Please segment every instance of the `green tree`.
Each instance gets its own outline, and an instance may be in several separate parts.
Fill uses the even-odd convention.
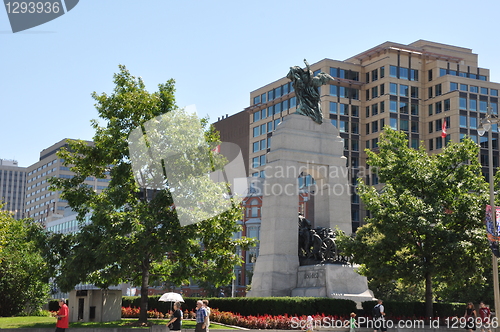
[[[40,224],[36,224],[30,219],[15,220],[9,212],[5,211],[0,211],[0,316],[9,316],[16,315],[22,312],[29,313],[39,310],[46,301],[48,297],[49,291],[48,279],[45,278],[46,274],[47,266],[36,244],[35,239],[40,238],[44,232]]]
[[[449,143],[441,153],[429,155],[422,146],[418,150],[410,148],[405,134],[386,128],[380,139],[378,153],[367,149],[368,163],[383,184],[378,188],[366,184],[359,178],[358,193],[371,214],[364,225],[357,230],[355,237],[349,240],[345,236],[342,241],[355,263],[361,264],[361,272],[370,279],[375,279],[379,285],[401,280],[402,287],[424,283],[427,318],[433,316],[433,282],[442,285],[463,285],[483,282],[484,269],[490,264],[490,253],[486,239],[483,221],[487,192],[487,186],[481,174],[481,166],[478,160],[478,147],[472,140],[466,139],[460,143]],[[418,295],[418,286],[413,289]]]
[[[168,281],[180,285],[191,279],[221,285],[227,284],[234,278],[231,272],[235,264],[240,264],[241,259],[236,253],[238,246],[247,246],[252,242],[248,239],[232,239],[233,234],[241,229],[236,221],[241,219],[241,206],[233,202],[224,212],[211,218],[184,226],[179,223],[178,212],[194,218],[201,216],[199,206],[208,206],[222,204],[221,199],[214,196],[217,186],[206,177],[199,178],[186,176],[188,182],[204,189],[205,197],[195,203],[192,209],[175,207],[172,192],[179,192],[179,187],[166,177],[160,160],[155,160],[154,149],[167,147],[174,141],[178,147],[193,139],[189,134],[180,135],[199,122],[197,118],[177,109],[174,100],[174,80],[159,85],[159,91],[152,93],[146,91],[143,81],[131,75],[124,66],[120,66],[120,72],[114,75],[115,90],[111,95],[93,93],[102,126],[96,119],[92,123],[96,132],[91,146],[81,141],[69,141],[69,150],[61,151],[59,155],[76,175],[70,179],[53,179],[52,184],[62,192],[62,196],[78,214],[81,230],[76,234],[52,238],[52,247],[60,261],[57,273],[57,284],[64,290],[70,290],[76,283],[87,282],[102,287],[128,282],[141,287],[140,321],[147,321],[147,307],[148,285],[157,281]],[[210,154],[210,162],[198,163],[196,158],[211,151],[207,145],[181,153],[184,158],[174,159],[179,173],[198,165],[195,173],[211,171],[224,161],[216,155]],[[149,135],[148,144],[129,152],[130,135],[136,128]],[[108,174],[110,179],[108,189],[98,192],[83,183],[87,177],[106,178]],[[160,116],[176,112],[179,128],[159,128]],[[214,132],[206,128],[205,120],[205,140],[214,142],[219,139]],[[68,251],[57,251],[57,243],[65,242]],[[141,165],[133,165],[132,160],[149,160]],[[165,139],[153,147],[151,140]],[[90,223],[84,221],[90,213]]]

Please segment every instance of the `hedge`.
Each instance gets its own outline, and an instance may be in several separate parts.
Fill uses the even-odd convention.
[[[415,318],[425,317],[425,302],[409,302],[385,301],[383,303],[386,314],[390,317],[417,317]],[[434,317],[440,317],[463,316],[465,308],[465,303],[434,303],[433,305]],[[363,311],[363,315],[368,316],[372,316],[372,309],[377,303],[377,301],[366,301],[362,303]]]
[[[256,298],[237,297],[235,298],[207,298],[210,307],[219,309],[221,311],[226,311],[239,314],[246,316],[251,315],[281,315],[285,314],[294,315],[312,315],[316,314],[335,315],[348,315],[352,312],[357,312],[356,303],[350,300],[326,298],[298,297],[278,297]],[[148,309],[152,310],[156,309],[161,312],[165,313],[170,310],[171,302],[158,302],[159,296],[150,296],[148,299]],[[140,307],[140,297],[123,297],[122,306]],[[190,311],[195,309],[198,298],[184,298],[184,302],[181,309]]]

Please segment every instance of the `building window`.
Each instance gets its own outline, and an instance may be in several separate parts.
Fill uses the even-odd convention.
[[[428,70],[428,81],[432,81],[433,79],[433,74],[432,69],[430,70]]]
[[[352,151],[359,151],[359,140],[352,139],[351,142],[351,147]]]
[[[409,130],[409,122],[410,121],[401,119],[400,122],[400,130],[407,131]]]
[[[441,137],[437,137],[436,140],[436,149],[441,149],[442,147],[442,139]]]
[[[433,140],[434,139],[429,139],[429,150],[433,150],[434,149]]]
[[[351,133],[355,134],[359,134],[359,123],[355,122],[351,122]]]
[[[257,142],[254,142],[253,145],[252,152],[254,152],[254,153],[259,151],[260,149],[260,144],[257,140]]]
[[[419,131],[418,126],[419,128],[419,122],[417,121],[411,121],[411,132],[414,133],[418,133]],[[417,145],[418,148],[418,143]],[[416,141],[418,142],[418,140]]]
[[[418,87],[416,87],[412,86],[411,89],[411,98],[419,98]]]
[[[450,99],[445,99],[444,102],[444,110],[445,112],[450,110],[451,108],[450,103]]]
[[[468,91],[468,85],[466,84],[460,84],[460,90],[463,91]]]
[[[463,115],[460,115],[460,127],[463,128],[467,128],[467,116]]]
[[[409,93],[408,89],[408,85],[402,85],[401,83],[400,88],[400,96],[408,97]]]
[[[442,102],[440,101],[438,102],[436,102],[435,105],[435,114],[438,114],[442,112]]]
[[[338,96],[338,86],[334,85],[330,85],[330,96]]]
[[[349,109],[349,105],[347,104],[341,104],[339,105],[340,107],[340,115],[347,115],[349,114],[348,109]]]
[[[493,96],[498,96],[498,90],[496,89],[490,89],[490,94]]]
[[[418,81],[418,70],[412,69],[410,71],[410,80],[413,81]]]
[[[467,98],[463,97],[460,97],[459,100],[459,109],[462,110],[466,110],[467,108]]]
[[[378,69],[374,69],[376,70],[372,70],[371,74],[372,78],[372,82],[375,81],[379,80],[378,79]]]
[[[348,122],[346,121],[341,120],[339,123],[340,124],[339,128],[338,128],[340,132],[348,132]]]
[[[433,123],[431,120],[428,124],[428,129],[429,133],[432,133],[433,131]]]
[[[396,130],[398,130],[398,122],[396,118],[390,118],[390,125],[391,129]]]
[[[399,109],[400,113],[404,114],[408,114],[409,110],[408,109],[408,103],[404,102],[400,102],[400,106]]]
[[[469,120],[469,127],[472,129],[477,129],[477,118],[475,117],[470,117]]]
[[[428,89],[428,98],[432,98],[433,96],[433,89],[434,88],[430,87]]]
[[[374,86],[376,87],[372,87],[372,98],[374,98],[378,97],[378,86]]]
[[[478,93],[479,91],[479,90],[478,86],[470,86],[470,92],[473,93]]]
[[[398,78],[397,72],[398,70],[396,69],[399,69],[395,66],[392,66],[391,64],[390,69],[390,77],[397,78]]]
[[[372,116],[373,116],[378,114],[378,104],[376,103],[372,105]]]
[[[380,68],[380,78],[384,78],[385,76],[385,67],[383,66],[381,67]]]
[[[482,87],[480,89],[480,93],[486,95],[488,94],[488,88]]]
[[[380,104],[380,113],[384,113],[385,111],[385,101],[381,101]]]
[[[359,117],[359,106],[355,105],[351,105],[351,115],[355,117]]]
[[[393,95],[397,95],[397,84],[395,83],[390,83],[390,94]]]
[[[440,96],[442,93],[442,86],[441,84],[437,84],[435,87],[435,96]]]
[[[458,90],[458,83],[452,82],[450,82],[450,91]]]
[[[482,99],[479,103],[479,108],[480,112],[487,112],[488,104],[488,102],[486,101],[482,101]]]
[[[337,128],[337,120],[335,119],[331,119],[331,124]]]
[[[397,101],[395,101],[391,100],[390,103],[390,112],[397,112],[398,110],[397,105]]]
[[[372,129],[372,133],[378,132],[378,121],[375,121],[371,123]]]
[[[477,111],[477,100],[475,99],[470,99],[469,102],[469,109],[472,111]]]
[[[335,102],[330,102],[329,105],[330,105],[330,109],[329,110],[330,114],[337,114],[337,103]]]
[[[408,80],[409,76],[409,72],[408,68],[400,67],[399,68],[399,77],[400,79],[404,79]]]
[[[260,120],[260,114],[261,114],[259,110],[257,113],[256,111],[253,115],[253,122],[256,122]]]
[[[417,115],[418,117],[419,113],[419,109],[418,106],[419,108],[418,104],[411,104],[411,115]]]

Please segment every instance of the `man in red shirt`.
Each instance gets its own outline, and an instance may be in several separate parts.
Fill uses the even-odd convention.
[[[67,301],[64,299],[60,299],[59,304],[60,308],[56,316],[57,320],[56,327],[56,332],[64,332],[66,328],[70,327],[69,326],[69,309],[65,302]]]

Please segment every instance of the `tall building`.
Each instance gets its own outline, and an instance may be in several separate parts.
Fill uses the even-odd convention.
[[[23,167],[19,167],[17,161],[13,160],[0,159],[0,204],[4,204],[2,209],[12,212],[14,218],[21,219],[23,216],[26,179],[27,170]]]
[[[331,75],[335,80],[326,85],[320,87],[321,103],[324,121],[329,121],[338,128],[344,141],[344,147],[352,185],[356,185],[356,179],[361,176],[369,184],[378,185],[377,175],[367,172],[365,147],[376,151],[380,133],[385,125],[407,133],[410,146],[415,148],[423,144],[429,153],[440,152],[448,141],[458,142],[467,135],[481,146],[480,160],[484,168],[483,173],[487,175],[487,137],[478,137],[477,127],[489,108],[498,115],[498,99],[499,83],[491,82],[489,70],[478,66],[478,57],[471,49],[421,40],[408,45],[386,42],[343,61],[324,59],[310,66],[315,74],[322,71]],[[297,102],[292,84],[288,78],[284,77],[251,92],[248,113],[250,117],[249,150],[249,167],[251,176],[265,177],[266,154],[270,149],[273,131],[287,115],[295,112]],[[360,200],[353,190],[351,203],[353,231],[358,227],[366,214],[360,205]],[[494,167],[498,167],[498,134],[496,124],[493,130]],[[444,126],[448,134],[444,140],[441,136]],[[283,67],[285,76],[288,68]]]
[[[37,221],[45,224],[63,217],[65,209],[68,205],[67,201],[60,198],[60,192],[49,190],[50,184],[49,179],[53,177],[64,178],[72,178],[74,174],[69,167],[63,165],[63,160],[59,158],[56,154],[62,147],[68,148],[67,139],[64,139],[41,151],[39,161],[27,168],[25,205],[24,206],[25,217],[30,217]],[[94,189],[95,191],[100,192],[108,186],[110,178],[102,178],[88,177],[85,182],[86,185]],[[87,142],[89,145],[93,142]]]

